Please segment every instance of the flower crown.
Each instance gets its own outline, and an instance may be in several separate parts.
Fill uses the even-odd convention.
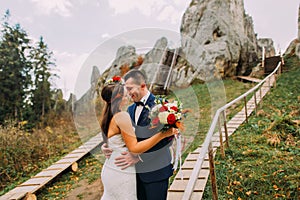
[[[117,83],[124,84],[124,83],[123,79],[119,76],[113,76],[113,77],[109,79],[104,83],[107,84],[113,84]]]

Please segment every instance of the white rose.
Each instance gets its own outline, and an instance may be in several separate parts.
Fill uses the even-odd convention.
[[[168,124],[167,119],[167,118],[169,114],[168,112],[160,112],[158,115],[160,122],[160,123],[164,124]]]
[[[152,108],[153,113],[154,112],[160,111],[158,110],[163,106],[160,104],[156,105]]]

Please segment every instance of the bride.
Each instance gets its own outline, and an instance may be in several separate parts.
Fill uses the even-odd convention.
[[[164,138],[169,137],[175,134],[176,130],[172,128],[165,132],[160,132],[145,140],[138,142],[133,128],[130,116],[126,111],[122,111],[128,104],[127,92],[121,82],[105,85],[101,93],[101,97],[105,101],[106,105],[105,105],[101,120],[101,128],[104,135],[105,141],[113,151],[110,157],[106,159],[101,173],[102,181],[104,188],[104,192],[101,200],[117,200],[122,199],[133,200],[137,199],[136,188],[136,177],[135,166],[131,166],[123,170],[122,170],[115,165],[115,158],[121,155],[121,152],[128,151],[137,155],[148,150]]]

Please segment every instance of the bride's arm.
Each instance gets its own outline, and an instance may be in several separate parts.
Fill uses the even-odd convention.
[[[156,144],[161,140],[167,137],[174,135],[175,131],[172,129],[167,130],[169,131],[163,132],[159,132],[151,137],[142,141],[138,142],[132,126],[131,120],[129,114],[126,112],[121,112],[116,115],[115,116],[115,121],[119,128],[120,128],[122,136],[127,147],[130,152],[135,153],[142,153],[148,150]]]

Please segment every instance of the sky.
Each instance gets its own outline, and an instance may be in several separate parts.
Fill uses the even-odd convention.
[[[11,14],[10,23],[12,24],[19,23],[33,41],[36,41],[42,36],[50,51],[54,52],[54,58],[58,71],[56,72],[60,78],[55,81],[55,87],[63,89],[64,98],[68,99],[70,92],[75,93],[79,97],[89,86],[89,80],[83,81],[77,77],[82,76],[82,69],[90,56],[98,47],[111,44],[112,38],[141,29],[148,28],[166,29],[179,34],[181,19],[190,2],[187,0],[0,0],[0,16],[4,16],[5,11],[9,9]],[[257,34],[259,38],[272,38],[274,42],[274,46],[277,52],[284,52],[292,40],[298,37],[298,14],[299,0],[244,0],[245,10],[252,18],[254,22],[254,30]],[[105,67],[100,68],[100,73],[102,73]],[[151,32],[148,35],[157,36]]]

